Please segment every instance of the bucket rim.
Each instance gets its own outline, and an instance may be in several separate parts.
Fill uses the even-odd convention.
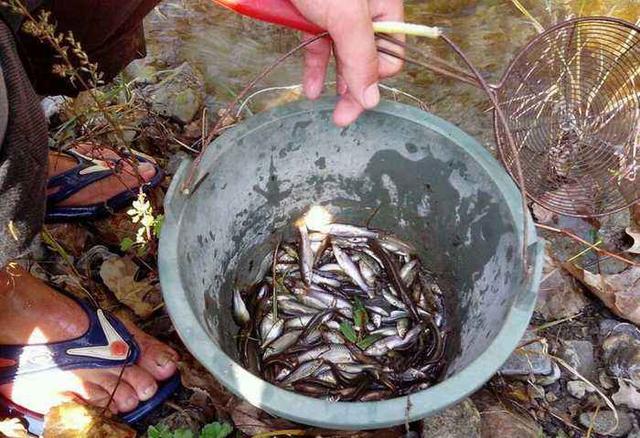
[[[539,241],[529,213],[525,212],[529,221],[527,241],[531,250],[529,281],[508,311],[502,327],[486,349],[458,373],[431,387],[403,397],[373,402],[332,402],[295,393],[278,387],[261,379],[243,368],[211,341],[206,329],[195,316],[181,281],[177,252],[183,203],[177,199],[186,196],[180,192],[180,183],[191,164],[186,159],[173,179],[165,200],[165,221],[161,232],[159,248],[159,268],[161,288],[170,318],[186,347],[205,368],[231,392],[266,412],[297,422],[319,427],[348,430],[374,429],[395,426],[431,415],[461,400],[479,388],[494,375],[517,346],[527,327],[532,314],[542,274],[543,260],[543,244]],[[523,217],[521,196],[515,184],[501,165],[476,140],[454,125],[434,115],[398,102],[383,101],[371,111],[402,118],[425,127],[448,138],[473,158],[495,181],[507,204],[517,231],[518,240],[522,245]],[[222,134],[207,151],[207,155],[224,153],[218,148],[232,138],[243,136],[267,124],[279,122],[283,118],[307,112],[328,111],[334,107],[336,98],[331,97],[311,102],[302,100],[274,108],[254,116]],[[176,206],[180,211],[172,211]]]

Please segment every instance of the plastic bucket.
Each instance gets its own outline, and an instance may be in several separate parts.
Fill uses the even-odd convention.
[[[337,128],[330,119],[335,99],[324,99],[318,102],[301,101],[259,114],[223,134],[206,150],[197,172],[195,189],[187,196],[180,191],[190,163],[185,161],[172,182],[166,201],[166,217],[160,241],[160,278],[166,306],[176,329],[193,355],[230,391],[269,413],[306,424],[341,429],[370,429],[400,424],[433,414],[473,392],[496,372],[520,341],[532,313],[542,270],[542,246],[538,243],[533,225],[528,226],[529,268],[525,276],[522,260],[523,214],[519,191],[498,162],[476,141],[451,124],[415,108],[385,101],[346,129]],[[417,246],[426,265],[447,280],[455,330],[447,352],[450,362],[443,382],[409,396],[375,402],[331,402],[290,392],[267,383],[238,365],[235,337],[238,331],[230,316],[231,292],[228,283],[242,262],[260,253],[255,246],[265,242],[274,230],[286,225],[313,204],[325,206],[341,222],[364,223],[376,207],[380,207],[372,225],[393,232]]]

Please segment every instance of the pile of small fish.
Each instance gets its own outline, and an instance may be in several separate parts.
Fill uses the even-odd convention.
[[[332,223],[314,227],[301,223],[295,225],[297,238],[279,242],[266,261],[268,272],[262,280],[248,291],[235,290],[233,298],[234,318],[240,326],[239,349],[244,367],[276,385],[304,394],[336,401],[375,401],[408,394],[428,387],[434,383],[442,372],[446,330],[442,330],[444,316],[443,295],[433,275],[423,267],[413,246],[383,231],[346,224]]]

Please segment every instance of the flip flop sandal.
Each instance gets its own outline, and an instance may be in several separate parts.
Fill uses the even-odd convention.
[[[27,376],[54,369],[68,370],[83,369],[110,368],[135,364],[140,354],[140,348],[129,332],[121,322],[103,310],[92,306],[87,302],[67,294],[79,304],[89,318],[89,328],[85,334],[75,339],[45,344],[19,345],[0,345],[0,384],[11,383],[17,376]],[[180,376],[177,371],[172,377],[160,383],[158,391],[151,399],[140,403],[134,411],[121,415],[120,418],[127,423],[135,423],[155,409],[180,387]],[[0,395],[0,410],[4,410],[9,417],[17,417],[25,420],[30,433],[40,436],[43,432],[44,416],[18,405]]]
[[[105,166],[105,161],[114,161],[116,169],[123,159],[111,160],[98,160],[79,153],[73,150],[61,152],[75,159],[78,163],[75,167],[49,179],[47,189],[59,189],[47,197],[47,208],[45,221],[49,223],[93,219],[107,216],[116,211],[130,205],[133,200],[138,197],[138,190],[128,189],[116,195],[105,202],[90,205],[73,207],[60,207],[56,205],[94,183],[114,175],[114,169]],[[142,190],[146,192],[155,187],[162,181],[165,174],[152,158],[138,152],[133,152],[139,162],[146,162],[154,165],[156,172],[153,178],[148,182],[142,185]]]

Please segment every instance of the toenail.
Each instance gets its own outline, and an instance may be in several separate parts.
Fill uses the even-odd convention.
[[[132,396],[125,401],[125,405],[128,407],[132,407],[136,405],[138,403],[138,399],[137,398]]]
[[[147,399],[153,396],[156,391],[156,385],[151,385],[142,390],[142,394],[144,399]]]
[[[156,361],[157,365],[162,368],[166,367],[172,360],[171,356],[166,353],[162,353],[157,357]]]

